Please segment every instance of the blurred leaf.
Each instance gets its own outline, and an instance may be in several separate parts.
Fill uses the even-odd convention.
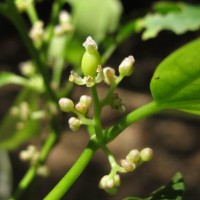
[[[164,30],[168,30],[172,31],[177,34],[182,34],[188,31],[195,31],[199,29],[200,27],[200,5],[193,5],[181,3],[177,3],[177,4],[180,9],[180,11],[173,12],[175,11],[173,10],[164,15],[157,13],[153,14],[149,14],[145,17],[143,19],[142,27],[145,29],[143,33],[142,38],[145,40],[151,38],[156,37],[160,31]],[[157,8],[158,6],[160,4],[157,4]]]
[[[13,105],[7,113],[0,125],[0,148],[3,149],[13,149],[17,147],[19,145],[24,142],[38,133],[39,125],[39,124],[38,120],[34,120],[29,118],[27,120],[23,120],[21,119],[21,115],[23,115],[23,110],[20,110],[20,104],[27,102],[29,106],[30,111],[32,112],[35,110],[37,110],[39,105],[38,100],[38,94],[32,91],[24,89],[19,95]],[[13,112],[14,112],[13,108],[17,108],[19,113],[14,114]]]
[[[153,5],[153,9],[157,12],[163,14],[165,14],[171,12],[177,12],[181,11],[181,7],[179,3],[175,2],[174,2],[160,1],[162,2],[158,2]]]
[[[200,55],[199,57],[200,51],[200,39],[197,39],[187,44],[180,48],[170,55],[160,63],[155,72],[152,78],[150,86],[153,98],[159,104],[168,108],[172,108],[181,109],[189,112],[193,112],[200,113]]]
[[[182,175],[179,173],[177,173],[171,180],[169,183],[163,186],[151,193],[149,197],[145,198],[130,197],[123,199],[126,200],[182,200],[183,193],[185,189],[185,188]]]
[[[12,175],[11,164],[9,159],[8,154],[6,151],[0,150],[0,199],[3,200],[8,200],[11,194],[12,188]]]
[[[22,86],[39,92],[43,92],[44,90],[44,86],[43,82],[42,77],[38,75],[32,76],[32,77],[28,79],[23,77],[10,72],[1,72],[0,75],[0,87],[2,87],[9,84],[14,84]]]
[[[120,1],[118,0],[81,0],[82,1],[76,0],[72,0],[70,1],[72,8],[72,18],[74,23],[76,34],[80,35],[82,39],[85,39],[89,35],[93,37],[97,42],[101,41],[106,35],[108,33],[115,31],[118,26],[119,21],[122,11],[122,6]]]
[[[27,79],[22,77],[23,76],[19,76],[10,72],[1,72],[0,75],[0,87],[1,87],[8,84],[12,84],[23,85],[21,86],[27,85]]]

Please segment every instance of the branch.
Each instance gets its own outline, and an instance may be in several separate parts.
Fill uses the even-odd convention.
[[[133,111],[121,119],[110,128],[105,131],[104,134],[105,142],[107,143],[111,141],[117,137],[120,133],[130,125],[137,121],[138,121],[156,113],[164,109],[164,108],[157,104],[157,103],[153,101]]]
[[[90,140],[90,141],[85,149],[82,153],[79,158],[68,172],[59,182],[50,192],[45,198],[44,196],[44,200],[60,200],[64,195],[70,188],[80,175],[88,164],[89,162],[92,158],[94,154],[97,149],[97,147],[96,142],[95,144],[93,140]]]

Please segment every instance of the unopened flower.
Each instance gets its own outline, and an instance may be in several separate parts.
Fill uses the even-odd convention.
[[[131,162],[136,163],[140,158],[140,152],[136,149],[134,149],[130,151],[126,157],[126,161],[127,160]]]
[[[120,75],[125,76],[129,76],[133,73],[134,67],[133,67],[135,60],[133,56],[128,56],[130,57],[127,57],[123,60],[119,66],[119,71]]]
[[[153,155],[153,150],[151,148],[145,147],[147,148],[142,149],[140,153],[140,154],[142,161],[148,161],[152,159]]]
[[[137,166],[133,163],[125,159],[122,159],[121,161],[121,165],[124,169],[126,172],[130,172],[134,170],[136,167]]]
[[[71,117],[68,122],[69,124],[70,129],[74,131],[76,131],[80,128],[81,124],[81,121],[78,119],[74,117]]]
[[[101,67],[101,57],[98,51],[98,48],[96,42],[89,36],[83,44],[86,50],[82,58],[81,64],[81,68],[84,75],[87,76],[95,77],[97,74],[97,69],[100,65]]]
[[[31,29],[29,33],[30,38],[34,41],[36,41],[36,42],[41,40],[43,38],[44,30],[44,25],[43,21],[40,21],[40,20],[36,22]]]
[[[113,84],[114,83],[115,83],[117,76],[115,74],[115,70],[114,69],[110,67],[107,67],[103,69],[104,77],[104,81],[109,85]]]
[[[102,189],[103,189],[110,194],[115,194],[117,191],[117,189],[120,185],[120,178],[118,174],[113,175],[115,176],[111,175],[106,175],[102,177],[99,183],[99,187]]]
[[[59,101],[59,105],[61,110],[64,112],[68,112],[73,111],[74,107],[74,104],[72,100],[68,98],[61,98]]]

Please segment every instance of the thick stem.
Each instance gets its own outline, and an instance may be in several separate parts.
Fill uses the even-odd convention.
[[[154,114],[164,109],[164,108],[160,106],[155,102],[153,101],[133,111],[121,119],[110,128],[105,131],[104,134],[105,142],[107,143],[111,141],[115,138],[125,129],[130,125],[137,121],[146,117]]]
[[[60,200],[64,195],[70,188],[80,175],[88,164],[89,162],[92,158],[97,148],[97,145],[91,140],[79,158],[68,172],[59,182],[44,199],[45,200]]]

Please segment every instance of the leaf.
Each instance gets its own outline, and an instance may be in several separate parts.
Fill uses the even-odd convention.
[[[168,108],[173,108],[191,111],[195,112],[200,111],[200,55],[199,57],[200,49],[200,39],[197,39],[187,44],[174,52],[161,62],[155,71],[150,84],[151,92],[153,97],[156,102],[162,106],[166,106]]]
[[[75,32],[83,38],[85,39],[86,37],[90,35],[98,42],[100,42],[106,35],[108,33],[115,31],[118,26],[119,21],[122,11],[122,6],[120,1],[118,0],[81,0],[82,1],[76,0],[72,0],[70,1],[72,8],[72,17],[75,28]]]
[[[10,72],[1,72],[0,75],[0,87],[2,87],[10,84],[14,84],[28,88],[32,90],[34,90],[38,92],[43,92],[44,90],[44,86],[43,81],[41,76],[39,75],[32,76],[32,77],[28,79],[23,77]]]
[[[177,173],[172,179],[169,183],[164,186],[161,187],[157,190],[153,192],[150,196],[151,197],[150,200],[181,200],[184,192],[185,188],[182,175],[179,173]]]
[[[0,199],[3,200],[8,200],[11,194],[12,188],[12,174],[11,165],[8,154],[6,151],[0,150],[0,187]]]
[[[184,192],[185,188],[182,175],[180,173],[176,173],[174,177],[173,177],[169,183],[161,187],[150,194],[149,197],[145,198],[129,197],[128,197],[123,200],[181,200]]]
[[[4,86],[8,84],[12,84],[23,85],[21,86],[27,85],[27,79],[12,73],[8,72],[1,72],[0,75],[0,87]]]
[[[200,27],[200,5],[193,5],[181,3],[177,3],[177,4],[180,9],[180,11],[174,11],[173,9],[169,12],[166,13],[168,14],[163,15],[159,13],[149,14],[145,17],[144,16],[142,25],[145,30],[144,31],[142,37],[145,40],[156,37],[160,31],[164,30],[168,30],[172,31],[177,34],[182,34],[188,31],[195,31],[199,29]]]
[[[13,114],[13,110],[12,109],[13,107],[18,108],[20,108],[20,104],[27,101],[29,105],[31,111],[37,110],[39,105],[37,99],[38,99],[38,95],[32,91],[24,89],[18,96],[10,110],[7,113],[0,125],[0,148],[10,150],[14,149],[24,142],[38,133],[39,125],[39,124],[38,120],[30,119],[25,120],[25,121],[20,118],[20,115],[24,111],[19,109],[20,113],[20,114]]]

